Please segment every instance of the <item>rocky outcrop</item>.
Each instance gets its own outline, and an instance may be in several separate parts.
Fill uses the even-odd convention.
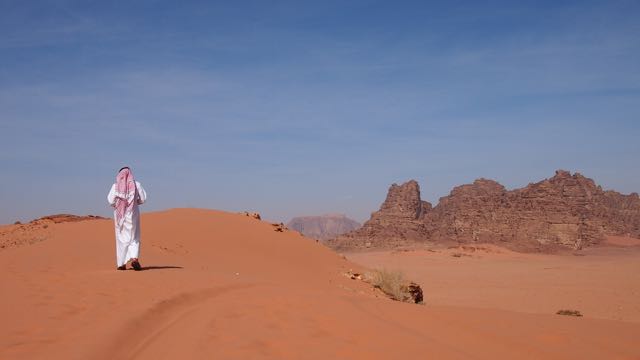
[[[329,245],[340,247],[343,243],[349,247],[374,247],[378,248],[393,247],[409,242],[423,240],[426,230],[424,218],[431,211],[432,207],[430,203],[421,200],[419,185],[414,179],[401,185],[392,184],[386,198],[380,209],[372,214],[370,219],[359,229],[340,237],[338,241],[332,240]]]
[[[47,216],[37,219],[33,220],[32,223],[42,221],[50,221],[54,223],[74,222],[81,221],[92,220],[96,220],[107,219],[101,216],[91,215],[81,216],[69,214],[56,214]]]
[[[386,198],[379,211],[372,214],[371,221],[385,222],[390,221],[413,221],[421,219],[431,210],[431,204],[421,200],[419,184],[414,180],[411,180],[401,185],[393,184],[389,190]]]
[[[261,215],[259,213],[255,212],[249,212],[245,211],[241,213],[241,214],[245,216],[250,217],[257,220],[261,220]]]
[[[401,291],[406,294],[406,297],[401,300],[405,302],[410,302],[418,304],[423,303],[424,299],[423,292],[420,286],[417,283],[411,282],[401,286]]]
[[[293,218],[287,225],[288,228],[295,230],[310,238],[318,240],[326,240],[354,230],[362,226],[358,222],[340,214],[328,214],[330,215],[297,217]]]
[[[508,191],[494,180],[480,179],[471,184],[459,186],[453,189],[449,196],[443,197],[434,209],[420,200],[418,184],[413,180],[401,186],[392,185],[386,200],[381,207],[361,229],[329,241],[331,247],[346,249],[376,247],[393,247],[418,242],[496,243],[520,251],[553,251],[559,249],[577,249],[599,243],[607,235],[624,235],[640,238],[640,199],[636,193],[625,195],[612,191],[605,191],[592,180],[581,175],[559,170],[554,177],[516,190]]]
[[[51,234],[51,230],[50,226],[57,224],[71,222],[107,219],[102,217],[93,215],[81,216],[66,214],[55,214],[32,220],[28,223],[24,224],[17,222],[11,225],[0,226],[0,250],[32,244],[43,241],[49,238]]]

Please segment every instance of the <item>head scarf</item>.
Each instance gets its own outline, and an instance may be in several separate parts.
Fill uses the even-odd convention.
[[[134,176],[129,168],[124,168],[116,175],[116,200],[115,204],[117,225],[120,226],[124,223],[125,215],[129,214],[133,211],[133,207],[135,203],[137,192]]]

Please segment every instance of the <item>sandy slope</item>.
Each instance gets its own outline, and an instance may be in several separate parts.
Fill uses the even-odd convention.
[[[597,319],[564,317],[550,314],[526,314],[500,310],[450,306],[446,301],[426,306],[399,303],[380,297],[364,283],[348,279],[342,275],[347,269],[359,267],[322,246],[293,232],[277,233],[269,224],[238,215],[206,210],[179,209],[142,215],[143,265],[148,267],[146,271],[115,272],[112,221],[104,220],[59,224],[49,226],[50,238],[32,244],[0,251],[0,319],[0,359],[174,359],[179,358],[264,359],[393,359],[402,357],[421,358],[538,358],[562,359],[571,358],[640,358],[640,346],[636,343],[640,323]],[[429,283],[424,292],[432,294]]]

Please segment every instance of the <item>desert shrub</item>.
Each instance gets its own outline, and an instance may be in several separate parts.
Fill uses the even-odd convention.
[[[402,288],[403,285],[406,281],[403,273],[399,271],[392,271],[385,269],[375,269],[369,276],[371,283],[374,287],[378,288],[386,294],[395,300],[404,301],[405,294]]]
[[[584,316],[578,311],[576,310],[572,310],[562,309],[564,310],[559,310],[556,314],[560,315],[573,316],[580,317]]]

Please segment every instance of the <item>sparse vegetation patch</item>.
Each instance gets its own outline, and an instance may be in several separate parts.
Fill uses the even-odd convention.
[[[423,303],[423,295],[421,287],[417,284],[406,280],[403,273],[399,271],[392,271],[385,269],[379,270],[378,268],[366,277],[373,286],[379,289],[390,297],[395,300],[404,302]]]

